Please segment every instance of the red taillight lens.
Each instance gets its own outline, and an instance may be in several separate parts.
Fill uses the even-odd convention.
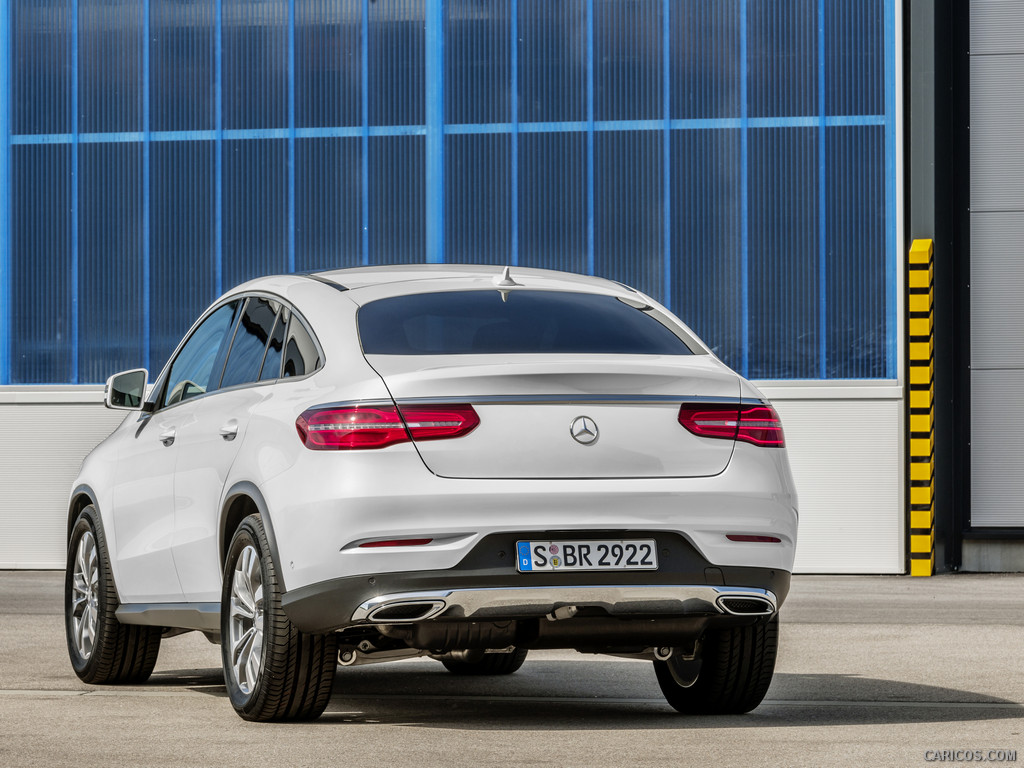
[[[311,450],[375,449],[406,441],[410,438],[395,407],[347,407],[337,408],[309,409],[301,414],[296,421],[296,427],[303,442]]]
[[[468,405],[422,406],[400,406],[401,414],[414,441],[432,440],[459,437],[467,434],[479,425],[480,419],[473,407]]]
[[[470,405],[449,406],[419,406],[403,407],[401,415],[394,406],[369,407],[313,408],[302,413],[296,421],[297,431],[305,446],[314,450],[378,449],[410,440],[429,440],[459,437],[468,433],[479,424],[479,417]]]
[[[772,406],[750,406],[723,404],[684,404],[680,409],[678,420],[687,430],[699,436],[706,437],[738,440],[766,447],[784,447],[784,438],[780,419]]]
[[[422,546],[430,543],[433,539],[429,538],[421,538],[419,539],[407,539],[381,540],[366,542],[359,545],[360,548],[379,548],[392,547],[415,546]]]
[[[783,447],[785,442],[780,418],[772,406],[759,406],[741,409],[737,439],[757,445],[768,447]]]
[[[781,543],[781,539],[774,536],[753,535],[743,534],[727,534],[726,538],[731,541],[737,542],[758,543]]]

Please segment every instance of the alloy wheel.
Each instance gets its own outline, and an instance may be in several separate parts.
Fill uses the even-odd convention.
[[[260,559],[255,547],[248,545],[239,554],[232,574],[229,621],[229,645],[232,670],[239,689],[246,695],[251,694],[257,684],[262,664],[264,625],[264,597],[263,580]]]
[[[72,612],[73,638],[78,652],[82,659],[89,659],[92,654],[96,637],[98,607],[99,577],[98,556],[95,537],[87,530],[79,540],[74,563],[72,589]]]

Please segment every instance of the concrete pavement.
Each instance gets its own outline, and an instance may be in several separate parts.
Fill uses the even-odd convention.
[[[82,685],[67,661],[61,613],[62,573],[0,572],[0,766],[181,765],[509,766],[854,765],[910,766],[955,763],[930,757],[1016,752],[1016,762],[1024,762],[1024,576],[945,575],[931,578],[797,576],[782,615],[781,645],[775,680],[763,705],[743,717],[689,718],[678,715],[663,702],[650,663],[561,652],[535,652],[512,678],[468,679],[451,676],[436,662],[425,659],[339,670],[329,710],[317,723],[294,725],[251,724],[238,719],[225,698],[218,648],[195,633],[165,640],[155,674],[146,685],[113,688]]]

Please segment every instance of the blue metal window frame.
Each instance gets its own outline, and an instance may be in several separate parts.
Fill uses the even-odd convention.
[[[786,117],[748,117],[747,0],[740,0],[741,108],[738,118],[680,119],[670,118],[671,0],[662,0],[663,118],[647,120],[594,120],[594,0],[586,0],[586,119],[582,121],[520,122],[518,98],[518,1],[511,0],[512,101],[510,123],[445,124],[444,109],[444,0],[426,0],[426,117],[424,125],[370,125],[368,82],[368,1],[362,0],[361,42],[362,120],[358,126],[306,128],[295,125],[295,0],[287,0],[288,122],[282,129],[223,129],[223,0],[215,0],[214,130],[154,131],[150,129],[149,56],[150,3],[144,1],[142,55],[142,131],[83,133],[78,130],[78,0],[70,0],[71,26],[71,124],[69,133],[19,134],[12,133],[12,2],[0,14],[0,171],[0,304],[0,385],[11,384],[12,372],[12,177],[12,147],[51,144],[69,145],[71,157],[71,295],[70,384],[79,383],[78,144],[105,143],[141,143],[143,162],[143,344],[146,365],[150,365],[150,143],[172,141],[211,141],[215,143],[215,291],[223,291],[223,141],[285,139],[288,146],[288,267],[295,267],[295,141],[307,138],[351,137],[361,139],[362,262],[369,263],[369,138],[379,136],[426,136],[427,261],[445,262],[444,136],[471,134],[510,134],[512,201],[511,262],[518,263],[518,136],[522,133],[585,133],[587,152],[587,272],[594,272],[594,142],[596,133],[611,131],[661,131],[665,150],[663,186],[664,295],[670,302],[671,248],[671,184],[669,150],[674,131],[735,130],[740,134],[741,204],[741,374],[749,371],[749,245],[748,132],[760,128],[816,128],[818,136],[818,200],[819,376],[824,380],[827,369],[826,310],[826,129],[847,126],[884,126],[885,158],[885,368],[888,379],[896,379],[898,366],[896,172],[895,3],[887,0],[884,9],[884,115],[827,115],[825,111],[825,0],[817,0],[817,115]]]

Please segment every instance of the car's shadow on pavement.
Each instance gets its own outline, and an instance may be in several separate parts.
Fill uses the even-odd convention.
[[[569,664],[538,660],[509,677],[462,677],[449,674],[438,664],[380,665],[338,669],[330,703],[317,724],[376,724],[476,730],[558,730],[785,727],[982,721],[1023,718],[1024,707],[1013,701],[957,689],[841,674],[776,674],[764,703],[745,716],[688,717],[677,714],[662,698],[651,665],[580,661]],[[198,693],[226,698],[222,672],[217,669],[164,671],[154,675],[147,685],[187,688]]]

